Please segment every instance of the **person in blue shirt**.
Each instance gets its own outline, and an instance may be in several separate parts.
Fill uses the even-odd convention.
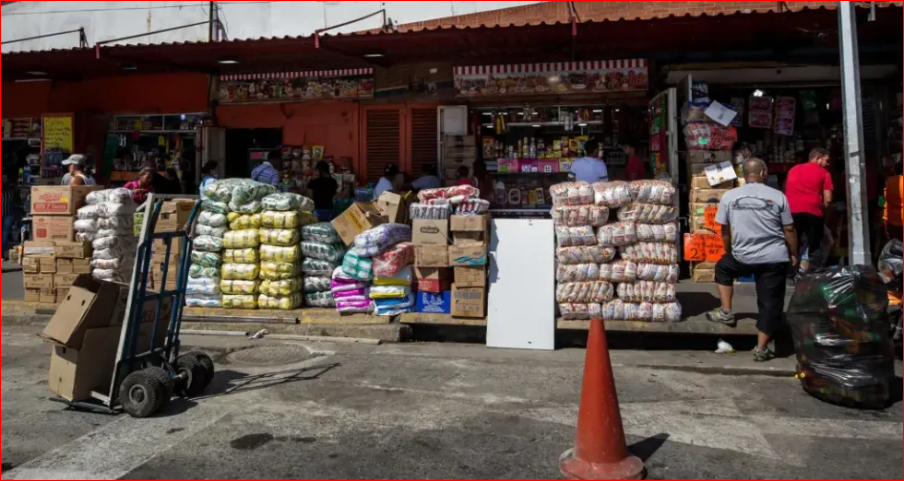
[[[200,194],[203,199],[207,199],[205,192],[206,187],[218,181],[218,162],[214,161],[209,161],[203,166],[202,173],[203,177],[200,186]]]
[[[268,160],[264,162],[253,170],[251,176],[252,180],[265,184],[275,186],[279,186],[280,182],[280,171],[282,164],[282,155],[280,151],[271,151],[268,156]]]
[[[577,181],[582,181],[590,183],[605,182],[609,181],[608,171],[606,165],[601,159],[602,150],[598,139],[590,139],[585,144],[584,148],[586,156],[579,159],[573,163],[571,172]]]
[[[436,189],[441,187],[441,182],[437,173],[437,165],[429,164],[423,167],[424,175],[412,183],[413,188],[418,191],[430,189]]]
[[[383,175],[377,184],[374,193],[374,200],[378,199],[384,192],[392,192],[395,188],[395,182],[400,172],[398,166],[394,164],[389,164],[385,169]]]

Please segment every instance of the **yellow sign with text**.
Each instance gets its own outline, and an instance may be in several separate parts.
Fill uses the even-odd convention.
[[[44,150],[58,149],[72,154],[73,142],[73,137],[72,116],[45,116],[43,120]]]

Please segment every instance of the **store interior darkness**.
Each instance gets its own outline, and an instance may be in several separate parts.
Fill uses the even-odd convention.
[[[276,149],[282,146],[283,133],[282,129],[227,129],[226,134],[226,159],[225,172],[226,178],[248,178],[256,165],[250,158],[250,151],[258,149]]]

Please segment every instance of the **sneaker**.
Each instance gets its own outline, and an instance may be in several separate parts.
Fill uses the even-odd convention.
[[[721,324],[732,328],[737,327],[737,321],[733,313],[724,313],[721,308],[717,308],[706,315],[707,319],[711,322]]]
[[[775,354],[769,349],[762,350],[758,348],[754,352],[754,361],[758,363],[762,363],[770,361],[775,359]]]

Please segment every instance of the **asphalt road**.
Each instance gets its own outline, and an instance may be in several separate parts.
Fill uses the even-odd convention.
[[[161,417],[144,420],[71,412],[48,400],[46,381],[49,348],[36,337],[37,328],[2,328],[2,479],[560,479],[557,458],[573,444],[584,354],[576,349],[545,353],[494,351],[472,346],[420,345],[363,346],[265,343],[258,345],[242,339],[185,339],[215,350],[245,348],[232,354],[218,356],[218,378],[205,398],[174,403]],[[651,479],[902,479],[902,403],[883,411],[858,411],[827,405],[806,395],[792,376],[710,375],[695,372],[703,368],[748,363],[747,354],[728,359],[707,353],[626,352],[613,352],[622,411],[631,449],[645,460]]]

